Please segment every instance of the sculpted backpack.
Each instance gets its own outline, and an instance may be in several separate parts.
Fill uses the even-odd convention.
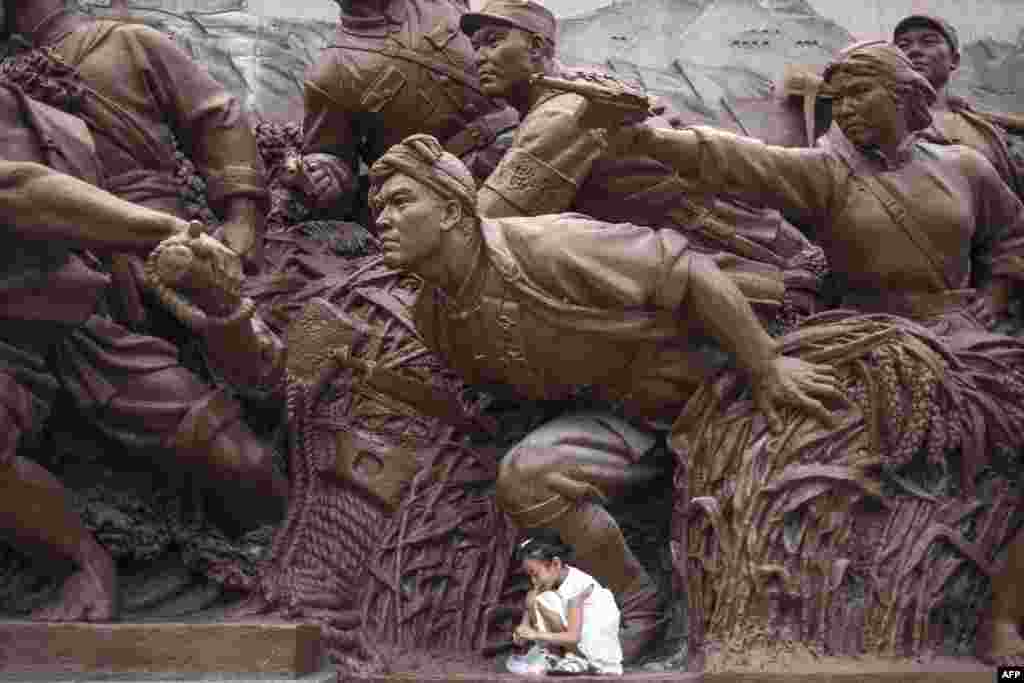
[[[20,120],[36,134],[42,162],[54,169],[74,176],[93,184],[98,184],[102,176],[92,137],[86,124],[80,119],[27,96],[21,89],[9,83],[0,84],[0,95],[5,107],[15,107],[20,109]]]

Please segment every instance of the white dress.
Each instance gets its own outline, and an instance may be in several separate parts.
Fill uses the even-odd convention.
[[[622,652],[619,638],[620,622],[620,611],[611,592],[599,584],[592,576],[570,566],[566,577],[556,590],[544,592],[538,596],[537,602],[549,610],[561,616],[563,628],[568,628],[568,602],[592,585],[593,589],[582,605],[582,630],[578,650],[585,657],[596,672],[604,674],[622,674]]]

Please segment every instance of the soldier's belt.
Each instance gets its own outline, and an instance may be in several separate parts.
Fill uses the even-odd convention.
[[[378,363],[353,356],[351,350],[362,339],[366,338],[370,333],[355,326],[345,313],[325,299],[313,298],[303,309],[286,331],[288,353],[288,370],[293,380],[313,385],[320,384],[331,365],[352,369],[357,372],[351,383],[353,391],[363,386],[399,401],[427,416],[437,419],[466,432],[493,434],[497,428],[482,417],[466,415],[456,396],[412,378],[406,377]]]
[[[444,143],[445,150],[456,156],[460,157],[473,150],[487,146],[503,131],[516,126],[518,122],[518,115],[511,108],[505,108],[499,111],[479,117],[467,125],[463,130],[447,139]]]
[[[362,385],[406,404],[424,415],[438,419],[464,432],[475,433],[493,434],[494,428],[481,419],[468,418],[458,404],[456,397],[427,384],[404,376],[370,361],[354,358],[346,354],[338,354],[338,360],[342,365],[358,371],[362,373],[352,386],[353,390],[357,390]]]

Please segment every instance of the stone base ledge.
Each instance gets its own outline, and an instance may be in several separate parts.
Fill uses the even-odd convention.
[[[796,665],[791,671],[761,671],[753,670],[701,673],[628,671],[621,677],[596,676],[544,677],[524,677],[507,673],[456,671],[446,673],[433,671],[367,675],[338,674],[338,683],[526,683],[530,681],[551,681],[562,680],[580,683],[609,683],[616,681],[637,683],[802,683],[994,683],[996,670],[973,658],[938,657],[919,660],[866,658],[834,658],[828,657],[811,664]]]
[[[627,673],[620,677],[599,676],[539,677],[527,677],[510,674],[467,674],[427,675],[411,673],[370,676],[355,676],[339,675],[337,683],[523,683],[530,680],[569,680],[581,683],[607,683],[611,681],[636,683],[874,683],[992,683],[995,679],[995,669],[983,672],[910,672],[902,671],[857,673],[848,671],[834,672],[781,674],[745,673],[719,673],[709,674],[677,673],[673,674]]]
[[[174,675],[185,679],[191,674],[256,675],[263,677],[299,678],[320,671],[323,659],[319,625],[267,622],[177,623],[119,623],[109,624],[0,621],[0,677],[9,680],[21,674],[37,679],[40,675],[93,677],[102,675],[125,676]]]

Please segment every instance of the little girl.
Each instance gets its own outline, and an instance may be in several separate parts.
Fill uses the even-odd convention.
[[[554,532],[539,531],[519,544],[517,554],[532,584],[522,622],[514,631],[513,639],[516,643],[533,642],[533,648],[525,655],[512,655],[507,664],[510,671],[517,673],[544,673],[565,675],[595,673],[622,675],[622,648],[619,641],[620,613],[612,593],[587,574],[565,563],[572,550]]]

